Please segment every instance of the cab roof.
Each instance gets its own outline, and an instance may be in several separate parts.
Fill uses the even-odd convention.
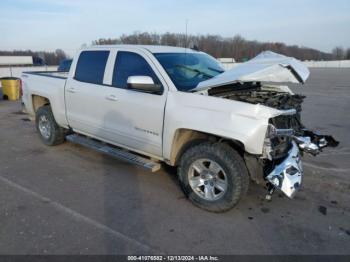
[[[125,48],[143,49],[153,53],[198,53],[200,52],[192,49],[181,47],[166,46],[156,45],[97,45],[89,47],[84,49],[91,49],[102,48],[104,49]]]

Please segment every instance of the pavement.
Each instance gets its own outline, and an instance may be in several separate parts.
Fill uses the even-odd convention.
[[[302,116],[304,124],[313,129],[333,135],[341,142],[337,149],[328,148],[318,157],[304,156],[305,173],[302,189],[292,201],[277,192],[270,203],[264,200],[266,191],[260,186],[251,183],[248,195],[233,209],[225,213],[217,214],[204,211],[192,205],[184,196],[177,182],[175,169],[165,167],[157,173],[151,173],[133,165],[128,164],[68,142],[55,147],[47,147],[40,142],[32,122],[20,110],[20,102],[0,101],[0,254],[196,254],[350,254],[350,143],[349,139],[350,125],[350,69],[312,69],[310,78],[304,87],[292,89],[307,95]]]

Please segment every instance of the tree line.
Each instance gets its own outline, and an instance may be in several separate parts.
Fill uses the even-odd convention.
[[[350,58],[350,48],[344,49],[343,47],[337,46],[339,47],[335,47],[332,51],[333,56],[335,60],[345,60],[343,59],[349,60]]]
[[[32,56],[33,58],[33,64],[36,65],[57,65],[63,60],[67,58],[67,56],[65,52],[61,49],[56,49],[54,52],[40,51],[23,50],[5,51],[0,51],[0,56]]]
[[[162,34],[143,32],[137,32],[130,34],[124,34],[116,38],[103,38],[92,41],[92,45],[124,44],[165,45],[194,48],[208,53],[217,58],[227,57],[233,58],[238,62],[246,61],[254,57],[262,51],[269,50],[302,60],[337,60],[350,59],[350,48],[345,49],[342,47],[335,47],[331,53],[323,52],[316,49],[294,45],[289,45],[279,42],[263,42],[248,40],[239,35],[231,37],[224,37],[217,35],[187,35],[180,33],[166,33]],[[53,52],[24,50],[4,51],[0,51],[0,55],[19,56],[32,56],[34,64],[39,65],[58,65],[62,60],[67,58],[66,53],[61,49],[57,49]]]
[[[248,40],[239,35],[236,35],[232,37],[224,37],[217,35],[188,35],[177,33],[166,33],[162,34],[143,32],[136,32],[132,34],[124,34],[116,38],[102,38],[94,41],[91,43],[95,45],[118,44],[136,44],[159,45],[166,45],[184,47],[197,48],[198,50],[206,52],[217,58],[222,57],[226,57],[233,58],[239,62],[248,60],[263,51],[269,50],[302,60],[325,60],[346,59],[350,59],[350,47],[346,50],[340,47],[335,47],[332,53],[327,53],[311,48],[294,45],[289,45],[279,42],[263,42]]]

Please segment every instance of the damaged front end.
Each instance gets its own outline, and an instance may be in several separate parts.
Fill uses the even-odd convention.
[[[280,189],[288,198],[293,198],[295,194],[301,186],[303,171],[300,155],[307,153],[315,156],[321,152],[326,146],[335,147],[340,143],[331,136],[327,135],[322,135],[307,129],[300,123],[301,101],[299,105],[295,105],[298,110],[288,110],[276,117],[271,119],[269,124],[264,147],[264,154],[267,159],[264,169],[264,175],[267,182],[268,180],[268,193],[267,198],[269,199],[276,188]]]
[[[280,190],[291,199],[301,186],[303,172],[301,160],[301,156],[305,153],[315,156],[321,152],[323,148],[328,146],[335,147],[339,143],[331,136],[327,135],[323,135],[307,129],[301,122],[301,116],[302,104],[305,96],[293,93],[288,87],[265,85],[264,86],[259,83],[236,83],[228,86],[224,86],[213,88],[208,91],[208,95],[244,102],[255,104],[260,104],[280,110],[280,114],[269,119],[266,135],[264,143],[262,157],[256,160],[257,166],[250,173],[257,173],[259,167],[262,169],[260,177],[267,183],[268,189],[268,199],[276,188]],[[246,162],[250,161],[249,166],[253,161],[246,156]],[[259,177],[255,176],[254,180],[258,182]]]
[[[322,135],[306,129],[300,122],[300,111],[292,110],[287,110],[279,116],[271,119],[268,128],[265,140],[264,151],[264,156],[266,159],[264,167],[264,175],[265,179],[268,183],[268,193],[267,198],[270,198],[275,188],[280,189],[284,194],[290,198],[293,198],[295,194],[301,186],[303,172],[301,156],[304,152],[315,156],[321,152],[324,147],[329,146],[335,147],[339,144],[332,136]]]
[[[300,155],[307,153],[314,156],[320,153],[325,146],[335,147],[339,144],[332,136],[319,134],[306,128],[301,122],[301,106],[305,96],[293,93],[287,86],[277,85],[271,85],[271,83],[289,83],[304,84],[310,73],[308,69],[302,62],[290,57],[266,51],[252,59],[233,68],[217,76],[198,84],[194,91],[205,95],[265,106],[279,110],[280,114],[270,118],[264,142],[262,156],[249,155],[247,152],[244,156],[251,178],[258,183],[267,182],[269,197],[277,187],[288,197],[292,198],[301,185],[303,172]]]

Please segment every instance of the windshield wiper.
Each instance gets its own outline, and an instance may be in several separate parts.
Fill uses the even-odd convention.
[[[179,65],[175,65],[175,67],[178,67],[183,68],[190,71],[195,72],[209,78],[211,78],[214,76],[209,74],[208,74],[197,69],[192,68],[187,66],[178,64]]]
[[[208,67],[208,69],[216,72],[221,73],[226,72],[223,70],[216,69],[214,68]]]

